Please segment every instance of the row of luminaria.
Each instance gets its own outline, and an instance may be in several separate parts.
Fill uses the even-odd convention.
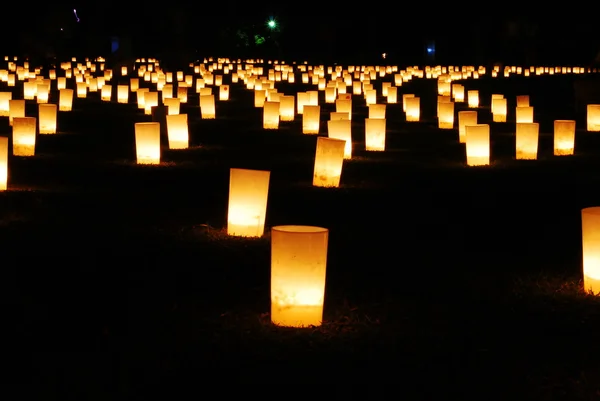
[[[465,144],[467,166],[490,165],[490,124],[478,124],[479,90],[465,90],[465,83],[486,74],[485,67],[411,67],[401,70],[394,66],[378,67],[361,66],[333,67],[269,63],[272,67],[265,72],[262,63],[210,59],[192,67],[196,75],[164,71],[155,59],[139,60],[136,66],[137,77],[129,77],[127,84],[111,85],[113,71],[105,68],[104,61],[78,63],[74,60],[61,63],[62,77],[57,70],[48,70],[48,77],[43,77],[41,69],[31,71],[27,61],[20,65],[6,58],[9,68],[0,71],[0,80],[10,88],[22,81],[23,99],[12,99],[13,91],[0,92],[0,116],[8,117],[12,130],[12,155],[17,156],[35,156],[36,134],[57,134],[58,112],[72,111],[74,98],[86,98],[89,92],[100,92],[101,101],[112,102],[115,93],[117,103],[129,104],[131,94],[135,94],[138,108],[158,121],[135,124],[136,159],[138,164],[153,165],[161,163],[161,124],[166,124],[169,149],[186,149],[189,145],[188,115],[179,113],[181,104],[188,102],[189,88],[194,87],[198,97],[201,119],[215,119],[217,110],[213,87],[218,88],[217,100],[229,101],[230,88],[224,77],[229,77],[232,84],[242,83],[254,93],[254,106],[262,109],[264,129],[278,129],[281,123],[294,121],[298,115],[302,115],[302,134],[321,135],[321,100],[336,107],[326,122],[327,136],[317,136],[312,185],[326,187],[339,187],[344,160],[352,159],[352,144],[353,99],[362,98],[368,107],[368,116],[364,121],[364,138],[366,151],[386,151],[386,106],[400,103],[407,123],[421,121],[421,98],[411,93],[399,93],[403,86],[414,78],[437,79],[437,126],[443,130],[456,130],[458,142]],[[277,325],[298,327],[321,324],[323,317],[328,240],[327,228],[297,225],[271,227],[271,319]],[[260,237],[264,235],[268,200],[270,172],[231,168],[226,232],[231,236]],[[600,293],[600,207],[582,210],[584,288],[587,292]],[[517,159],[537,159],[539,128],[527,95],[517,96],[515,111],[515,147]],[[573,155],[576,125],[574,120],[554,120],[554,155]],[[561,74],[570,73],[580,74],[592,72],[579,67],[507,67],[502,71],[495,67],[490,76]],[[296,83],[295,73],[300,73],[302,84],[313,84],[318,89],[287,95],[279,92],[275,87],[278,82]],[[7,190],[9,138],[0,138],[0,189]],[[499,123],[507,121],[507,100],[500,93],[491,96],[492,120]],[[600,131],[600,104],[587,106],[587,131]],[[25,104],[34,99],[39,104],[37,117],[25,116]],[[49,103],[54,82],[58,91],[58,105]],[[393,76],[392,81],[382,81],[378,92],[373,83],[389,75]],[[120,72],[123,80],[131,71],[123,66]],[[67,88],[70,79],[75,81],[75,89]],[[468,110],[457,110],[456,106],[464,103]],[[380,94],[386,103],[377,103]],[[155,88],[142,87],[145,82]]]

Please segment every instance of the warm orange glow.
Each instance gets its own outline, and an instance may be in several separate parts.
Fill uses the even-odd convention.
[[[594,132],[600,132],[600,104],[588,104],[587,107],[587,131]]]
[[[45,103],[47,104],[39,104],[38,109],[39,134],[56,134],[57,130],[57,106],[54,104]]]
[[[336,107],[336,112],[342,113],[346,113],[350,121],[352,118],[352,102],[351,98],[345,99],[338,98],[335,103]]]
[[[10,100],[9,101],[9,125],[13,125],[14,118],[19,117],[25,117],[25,100],[23,99],[12,99]]]
[[[117,88],[117,102],[123,104],[127,104],[129,101],[129,87],[126,85],[118,85]]]
[[[158,106],[159,104],[159,93],[156,91],[148,91],[144,93],[144,111],[146,115],[152,115],[152,108]]]
[[[328,232],[326,228],[306,226],[274,226],[271,231],[271,318],[273,323],[280,326],[299,327],[317,326],[322,325],[327,262],[328,238]]]
[[[295,97],[290,95],[291,96],[287,96],[283,95],[279,97],[279,117],[280,121],[294,121],[295,115]]]
[[[469,108],[478,108],[479,106],[479,91],[477,90],[471,90],[467,91],[467,103]]]
[[[369,105],[368,106],[368,118],[371,119],[385,119],[386,117],[386,104],[371,104]]]
[[[71,111],[72,109],[74,93],[75,92],[71,89],[61,89],[59,93],[59,110],[62,111]]]
[[[462,111],[458,112],[459,139],[459,143],[466,143],[466,126],[473,125],[477,125],[477,111],[465,110],[467,111]]]
[[[493,122],[506,122],[507,114],[507,100],[504,98],[497,97],[492,99],[492,104],[491,108],[493,116]]]
[[[8,174],[8,155],[9,149],[8,150],[9,142],[7,137],[0,137],[0,190],[4,191],[7,190]]]
[[[189,139],[188,118],[187,114],[178,114],[174,115],[166,115],[167,133],[168,139],[169,149],[187,149],[189,146]]]
[[[444,102],[438,102],[438,127],[441,129],[452,129],[454,126],[454,102],[448,101]]]
[[[232,168],[230,168],[230,175],[229,198],[227,224],[227,231],[228,235],[249,237],[259,237],[263,235],[267,208],[267,204],[269,188],[270,172],[266,171]]]
[[[583,281],[585,291],[590,292],[596,295],[600,295],[600,207],[590,207],[582,209],[581,213],[582,219],[582,242],[583,264]]]
[[[160,146],[160,124],[157,122],[144,122],[140,123],[135,123],[135,133],[136,155],[138,164],[160,164],[161,151]]]
[[[216,117],[215,100],[214,95],[200,95],[200,105],[201,115],[202,119],[215,119]]]
[[[411,96],[413,97],[408,97],[404,99],[406,107],[406,122],[416,122],[420,121],[420,97]]]
[[[537,159],[539,136],[539,123],[516,123],[516,159],[520,159],[533,160]]]
[[[13,133],[12,137],[13,145],[13,156],[35,156],[36,132],[37,119],[34,117],[14,117],[13,122]]]
[[[530,105],[530,100],[529,95],[520,95],[516,97],[517,107],[529,107]]]
[[[320,125],[320,106],[316,105],[305,105],[303,110],[302,129],[303,134],[318,134]]]
[[[280,102],[266,101],[263,106],[263,129],[279,129],[280,111]]]
[[[521,106],[516,108],[516,123],[533,123],[534,121],[534,111],[533,107],[529,106]]]
[[[106,84],[102,86],[101,91],[101,99],[102,101],[106,101],[108,102],[112,100],[112,86],[107,84]]]
[[[466,147],[467,165],[472,166],[490,165],[490,128],[488,124],[478,124],[476,125],[470,125],[466,126]]]
[[[328,137],[333,139],[337,139],[345,141],[344,156],[345,159],[352,159],[352,148],[351,125],[351,121],[347,119],[345,120],[331,120],[327,122],[328,132]]]
[[[77,97],[80,98],[86,98],[87,96],[88,87],[86,83],[84,82],[78,82],[76,83]]]
[[[6,117],[9,116],[9,102],[12,98],[12,92],[0,92],[0,116]]]
[[[574,155],[575,134],[576,124],[575,120],[554,120],[554,155],[558,156],[561,155]]]
[[[385,151],[386,135],[386,118],[366,118],[365,121],[365,150],[370,151]]]
[[[317,142],[314,166],[313,185],[321,187],[339,187],[344,157],[344,150],[346,141],[337,139],[322,137],[318,137]]]

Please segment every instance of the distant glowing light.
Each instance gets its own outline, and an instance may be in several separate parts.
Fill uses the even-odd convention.
[[[76,9],[73,9],[74,15],[76,19],[76,20],[79,24],[80,21],[80,18],[78,17]]]
[[[267,26],[271,29],[275,29],[277,27],[277,23],[275,19],[270,19],[269,21],[268,19]]]
[[[386,59],[387,55],[387,53],[383,53],[382,56],[383,59]]]
[[[430,54],[435,52],[435,49],[431,47],[428,47],[427,49],[427,53],[428,53]]]

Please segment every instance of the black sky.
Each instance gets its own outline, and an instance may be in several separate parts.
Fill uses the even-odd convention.
[[[206,2],[190,2],[146,3],[147,6],[125,7],[122,2],[109,1],[59,6],[39,6],[35,11],[14,17],[37,21],[32,30],[23,30],[23,34],[51,38],[63,25],[69,28],[81,43],[102,37],[115,36],[133,37],[138,49],[178,48],[210,53],[226,53],[230,44],[222,39],[236,30],[253,25],[262,25],[271,17],[278,19],[282,28],[278,38],[284,52],[301,56],[361,58],[380,53],[422,55],[425,43],[434,40],[440,57],[461,60],[472,58],[512,57],[518,59],[529,57],[551,57],[577,53],[586,59],[600,47],[592,13],[572,7],[567,11],[556,9],[515,12],[513,6],[498,4],[495,9],[469,10],[468,7],[431,6],[429,2],[411,4],[406,10],[393,4],[375,9],[376,2],[358,3],[356,7],[340,7],[338,3],[313,3],[314,7],[302,6],[300,2],[257,3],[223,2],[208,6]],[[72,8],[77,9],[81,22],[76,24]]]

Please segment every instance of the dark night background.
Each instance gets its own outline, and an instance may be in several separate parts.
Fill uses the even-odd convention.
[[[110,37],[119,37],[122,50],[130,57],[154,56],[176,62],[207,56],[228,57],[269,57],[300,61],[354,63],[381,61],[380,53],[387,52],[389,63],[407,64],[429,62],[425,57],[425,44],[435,41],[436,49],[435,63],[448,64],[488,63],[497,62],[523,64],[591,64],[600,49],[600,35],[590,13],[572,11],[532,9],[531,13],[521,12],[511,15],[508,10],[517,6],[507,6],[503,9],[500,4],[479,10],[467,4],[453,8],[442,3],[437,7],[430,5],[381,3],[379,10],[370,10],[377,2],[335,7],[313,2],[310,8],[301,6],[301,2],[288,3],[290,8],[259,3],[254,7],[233,2],[200,2],[179,4],[175,2],[149,3],[145,6],[126,5],[115,1],[103,1],[93,6],[88,3],[49,7],[41,6],[19,18],[33,25],[32,29],[15,30],[16,24],[4,24],[2,30],[15,40],[4,42],[4,54],[27,54],[32,57],[84,55],[93,57],[110,54]],[[277,32],[269,32],[265,24],[271,16],[277,20],[281,29]],[[265,36],[265,42],[258,46],[254,44],[254,35]],[[76,22],[72,7],[77,9],[81,22]],[[244,34],[250,43],[245,45]]]

